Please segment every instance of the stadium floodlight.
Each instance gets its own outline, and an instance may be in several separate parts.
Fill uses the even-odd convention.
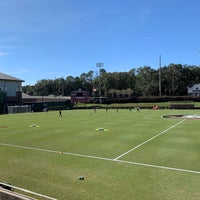
[[[162,96],[161,85],[161,54],[159,57],[159,96],[161,97]]]
[[[99,103],[101,104],[102,103],[101,98],[101,68],[103,67],[103,63],[96,63],[96,67],[100,68],[99,69]]]

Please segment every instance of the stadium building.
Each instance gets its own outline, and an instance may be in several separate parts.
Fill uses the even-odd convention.
[[[22,82],[24,82],[24,80],[19,79],[6,74],[0,72],[0,113],[6,113],[7,111],[7,106],[20,105],[22,104]]]

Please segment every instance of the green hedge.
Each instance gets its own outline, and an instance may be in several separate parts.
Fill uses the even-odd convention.
[[[122,98],[108,99],[104,99],[103,103],[109,104],[116,103],[142,103],[140,102],[146,103],[157,102],[161,102],[178,101],[189,101],[200,102],[200,97],[184,96],[164,96],[160,97],[156,96],[150,96],[146,97],[140,97],[126,98]]]

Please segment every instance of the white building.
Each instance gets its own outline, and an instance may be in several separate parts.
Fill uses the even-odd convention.
[[[187,87],[188,91],[188,95],[191,96],[200,96],[200,84],[194,84],[193,86],[189,87],[190,86]]]

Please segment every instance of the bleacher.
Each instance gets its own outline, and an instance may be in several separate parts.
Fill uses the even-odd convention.
[[[37,200],[35,199],[30,197],[24,196],[26,195],[19,194],[15,192],[11,191],[7,189],[1,188],[0,186],[0,199],[3,200]]]
[[[0,181],[0,200],[42,200],[57,200],[57,199],[50,197],[34,192],[21,188],[14,186],[10,184],[6,183]]]

